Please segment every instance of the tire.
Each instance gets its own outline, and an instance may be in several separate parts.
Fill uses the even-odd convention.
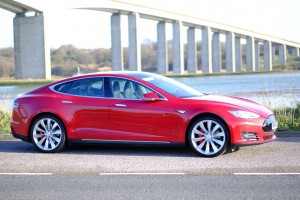
[[[44,153],[55,153],[61,151],[65,147],[66,143],[66,131],[64,126],[60,119],[52,115],[47,114],[39,116],[37,119],[34,120],[30,129],[30,134],[31,140],[37,150]]]
[[[227,126],[221,120],[216,117],[212,116],[202,116],[195,121],[190,128],[188,134],[188,140],[191,147],[197,154],[203,157],[215,157],[222,154],[226,151],[228,147],[229,133]]]

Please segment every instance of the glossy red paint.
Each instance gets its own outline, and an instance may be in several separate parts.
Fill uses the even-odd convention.
[[[67,140],[96,141],[152,142],[165,143],[187,143],[187,139],[189,130],[194,121],[203,116],[212,116],[222,121],[226,125],[225,129],[229,131],[229,139],[228,146],[258,144],[271,141],[275,139],[274,130],[265,132],[262,127],[266,119],[274,114],[264,107],[251,101],[232,97],[209,95],[202,95],[187,97],[178,97],[176,92],[166,91],[157,84],[151,84],[151,78],[152,74],[139,72],[112,72],[110,73],[100,73],[84,75],[65,79],[42,87],[26,94],[16,99],[13,111],[13,116],[11,124],[11,129],[14,136],[31,142],[30,129],[34,120],[45,113],[50,114],[59,118],[65,127]],[[87,90],[98,89],[99,94],[103,92],[102,96],[92,96],[81,94],[71,94],[70,87],[67,83],[73,86],[77,80],[95,80],[92,78],[101,78],[100,81],[91,84]],[[126,81],[130,81],[132,85],[131,89],[135,91],[136,98],[115,98],[112,83],[118,82],[124,85]],[[254,113],[259,115],[259,118],[239,118],[230,113],[231,110],[240,110]],[[242,136],[242,132],[253,133],[256,135],[256,140],[250,140]],[[62,85],[69,88],[68,92],[59,91],[54,87]],[[143,95],[137,94],[140,92],[144,93]]]

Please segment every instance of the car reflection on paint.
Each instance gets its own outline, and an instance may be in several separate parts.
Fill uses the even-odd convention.
[[[277,123],[274,114],[266,108],[254,102],[236,97],[210,95],[204,94],[172,79],[146,72],[108,72],[90,74],[73,77],[52,83],[25,94],[14,101],[13,115],[11,125],[11,129],[13,136],[32,143],[38,151],[47,153],[58,152],[62,150],[69,144],[77,142],[84,143],[113,143],[117,145],[123,143],[130,144],[134,143],[145,144],[180,144],[187,145],[200,156],[211,157],[217,156],[234,147],[264,143],[276,139],[274,132],[277,127]]]

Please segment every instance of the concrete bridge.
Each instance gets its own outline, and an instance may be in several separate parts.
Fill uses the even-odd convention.
[[[30,78],[42,78],[51,79],[50,49],[47,44],[46,39],[46,35],[43,12],[39,10],[28,5],[23,4],[17,1],[7,0],[0,0],[0,8],[7,10],[16,14],[16,15],[13,21],[14,33],[14,54],[15,68],[14,70],[15,78],[19,79]],[[33,16],[27,17],[25,13],[33,12],[36,14]]]
[[[85,3],[78,7],[80,9],[97,10],[112,13],[111,18],[111,32],[112,66],[112,70],[124,70],[122,46],[121,33],[121,15],[128,15],[129,66],[129,70],[134,70],[141,71],[141,54],[139,40],[139,19],[143,18],[157,21],[157,72],[161,74],[169,74],[168,65],[166,33],[166,24],[171,22],[173,29],[172,51],[173,61],[173,74],[180,74],[187,73],[191,74],[198,73],[197,53],[196,44],[196,28],[202,31],[201,47],[201,72],[207,74],[221,72],[221,56],[220,33],[225,35],[225,42],[226,72],[240,72],[242,69],[242,62],[241,39],[246,39],[246,68],[247,72],[260,71],[259,63],[260,55],[264,56],[264,71],[272,71],[275,55],[275,51],[279,51],[279,60],[281,65],[286,65],[287,52],[291,52],[295,56],[299,56],[300,43],[278,38],[271,36],[218,23],[204,20],[198,18],[146,7],[135,5],[114,0],[111,0],[104,3],[102,2],[91,4]],[[47,43],[43,12],[37,9],[21,3],[20,1],[4,0],[0,0],[0,8],[16,13],[14,20],[15,73],[15,78],[51,78],[50,54],[50,50]],[[187,32],[187,61],[186,72],[184,66],[184,54],[183,31],[184,26],[188,27]],[[34,16],[27,17],[26,12],[35,12]],[[260,46],[263,46],[263,52],[260,52]]]

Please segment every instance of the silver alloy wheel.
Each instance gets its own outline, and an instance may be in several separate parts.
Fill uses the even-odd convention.
[[[191,141],[194,148],[200,153],[207,156],[218,154],[222,149],[225,144],[226,138],[225,132],[221,125],[217,122],[213,120],[203,120],[199,122],[193,127],[191,134]]]
[[[50,118],[41,118],[35,125],[33,129],[33,139],[37,147],[45,151],[51,151],[56,149],[60,144],[62,140],[62,130],[58,122]]]

